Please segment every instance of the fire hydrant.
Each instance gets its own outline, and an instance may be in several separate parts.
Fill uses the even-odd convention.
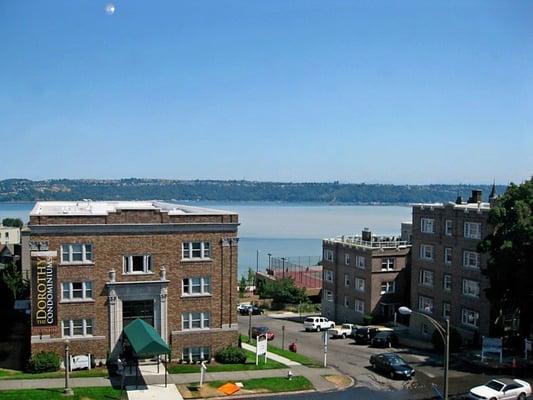
[[[292,342],[289,346],[289,350],[292,352],[296,353],[297,351],[297,347],[295,342]]]

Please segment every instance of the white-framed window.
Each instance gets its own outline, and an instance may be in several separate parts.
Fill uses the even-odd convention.
[[[366,265],[365,257],[361,256],[356,256],[356,268],[363,269],[365,269],[365,263]]]
[[[422,312],[432,314],[433,312],[433,300],[434,299],[423,296],[419,296],[418,303],[419,311]]]
[[[420,284],[425,286],[432,287],[434,286],[434,272],[429,270],[421,269],[419,273],[419,282]]]
[[[443,279],[443,289],[444,291],[449,292],[452,290],[452,276],[449,274],[444,274]]]
[[[434,219],[426,218],[421,218],[421,232],[426,233],[434,233]]]
[[[63,337],[74,337],[93,336],[93,319],[77,319],[75,320],[64,320],[61,322]]]
[[[470,309],[462,308],[461,313],[461,317],[462,323],[463,325],[476,328],[479,327],[479,313]]]
[[[453,221],[451,220],[446,220],[445,223],[445,235],[448,236],[453,236]]]
[[[328,283],[333,283],[334,281],[334,272],[330,270],[324,269],[324,277],[325,281],[330,282]]]
[[[355,299],[354,306],[355,311],[359,313],[364,314],[365,305],[364,301],[357,299]]]
[[[381,270],[384,271],[390,271],[394,270],[395,264],[395,259],[393,258],[382,258]]]
[[[92,287],[92,281],[83,281],[81,282],[62,282],[62,301],[68,301],[83,300],[92,299],[93,292]]]
[[[211,256],[211,249],[210,242],[182,242],[182,260],[209,260]]]
[[[430,327],[426,323],[422,323],[421,326],[421,335],[425,337],[429,337],[431,333]]]
[[[325,290],[324,294],[325,300],[329,302],[333,302],[333,292],[329,290]]]
[[[328,261],[333,262],[334,258],[334,255],[332,250],[328,249],[324,249],[324,256],[323,254],[324,259]]]
[[[444,250],[444,263],[448,265],[450,265],[452,264],[453,256],[453,249],[450,247],[446,247]]]
[[[92,244],[61,244],[61,263],[66,264],[73,264],[92,263],[93,257],[93,253]]]
[[[143,255],[129,255],[123,257],[123,270],[124,274],[145,274],[152,273],[152,259],[151,255],[145,254]]]
[[[345,261],[345,265],[350,265],[350,255],[349,253],[345,253],[344,257]]]
[[[473,222],[465,222],[464,225],[464,236],[465,238],[476,239],[481,239],[481,223]]]
[[[348,274],[344,274],[344,281],[345,287],[349,287],[350,285],[350,275]]]
[[[434,245],[422,244],[420,246],[420,259],[432,261],[434,258]]]
[[[451,314],[451,304],[447,302],[443,302],[443,310],[442,317],[445,319],[449,319]]]
[[[344,306],[348,308],[349,306],[349,300],[348,296],[344,296]]]
[[[471,280],[467,279],[463,279],[462,282],[462,293],[463,295],[472,297],[479,298],[480,294],[480,282],[478,281]]]
[[[381,294],[395,293],[395,281],[390,281],[386,282],[382,282],[381,285]]]
[[[474,268],[479,269],[480,265],[480,257],[479,253],[472,251],[465,250],[463,253],[463,266],[469,268]]]
[[[355,290],[362,292],[366,291],[365,290],[365,279],[360,278],[356,277],[355,280]]]
[[[205,329],[209,329],[210,325],[210,316],[208,312],[187,312],[182,314],[182,330]]]
[[[211,294],[211,285],[210,276],[200,277],[184,278],[182,281],[182,293],[184,296],[205,295]]]
[[[193,362],[202,361],[206,361],[210,360],[211,356],[211,348],[208,346],[202,346],[198,347],[188,347],[183,349],[182,358],[185,361]]]

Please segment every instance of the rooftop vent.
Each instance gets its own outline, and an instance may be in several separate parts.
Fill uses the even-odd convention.
[[[470,198],[468,199],[467,203],[478,203],[482,202],[482,192],[483,191],[475,189],[477,190],[472,190],[472,194]]]
[[[371,231],[367,228],[364,228],[362,232],[362,240],[365,241],[371,241],[372,239],[372,235]]]

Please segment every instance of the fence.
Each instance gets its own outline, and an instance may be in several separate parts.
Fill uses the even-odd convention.
[[[322,266],[319,264],[322,258],[319,256],[296,256],[294,257],[284,257],[280,258],[276,257],[271,257],[269,268],[267,269],[267,273],[277,278],[292,278],[297,286],[309,288],[322,288]]]

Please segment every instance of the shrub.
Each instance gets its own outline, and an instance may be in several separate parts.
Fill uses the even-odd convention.
[[[242,364],[246,362],[246,354],[244,350],[240,348],[231,346],[227,346],[216,353],[215,358],[217,362],[224,364]]]
[[[450,328],[450,341],[449,339],[450,347],[450,353],[458,351],[462,343],[462,338],[458,330],[454,328]],[[434,329],[432,336],[432,343],[436,351],[440,352],[444,351],[444,343],[442,338],[438,331]]]
[[[374,322],[374,318],[373,316],[369,314],[365,314],[363,317],[363,325],[369,325],[373,323]]]
[[[52,372],[59,370],[61,362],[60,357],[56,353],[49,351],[42,351],[32,356],[29,362],[29,371],[33,373]]]

